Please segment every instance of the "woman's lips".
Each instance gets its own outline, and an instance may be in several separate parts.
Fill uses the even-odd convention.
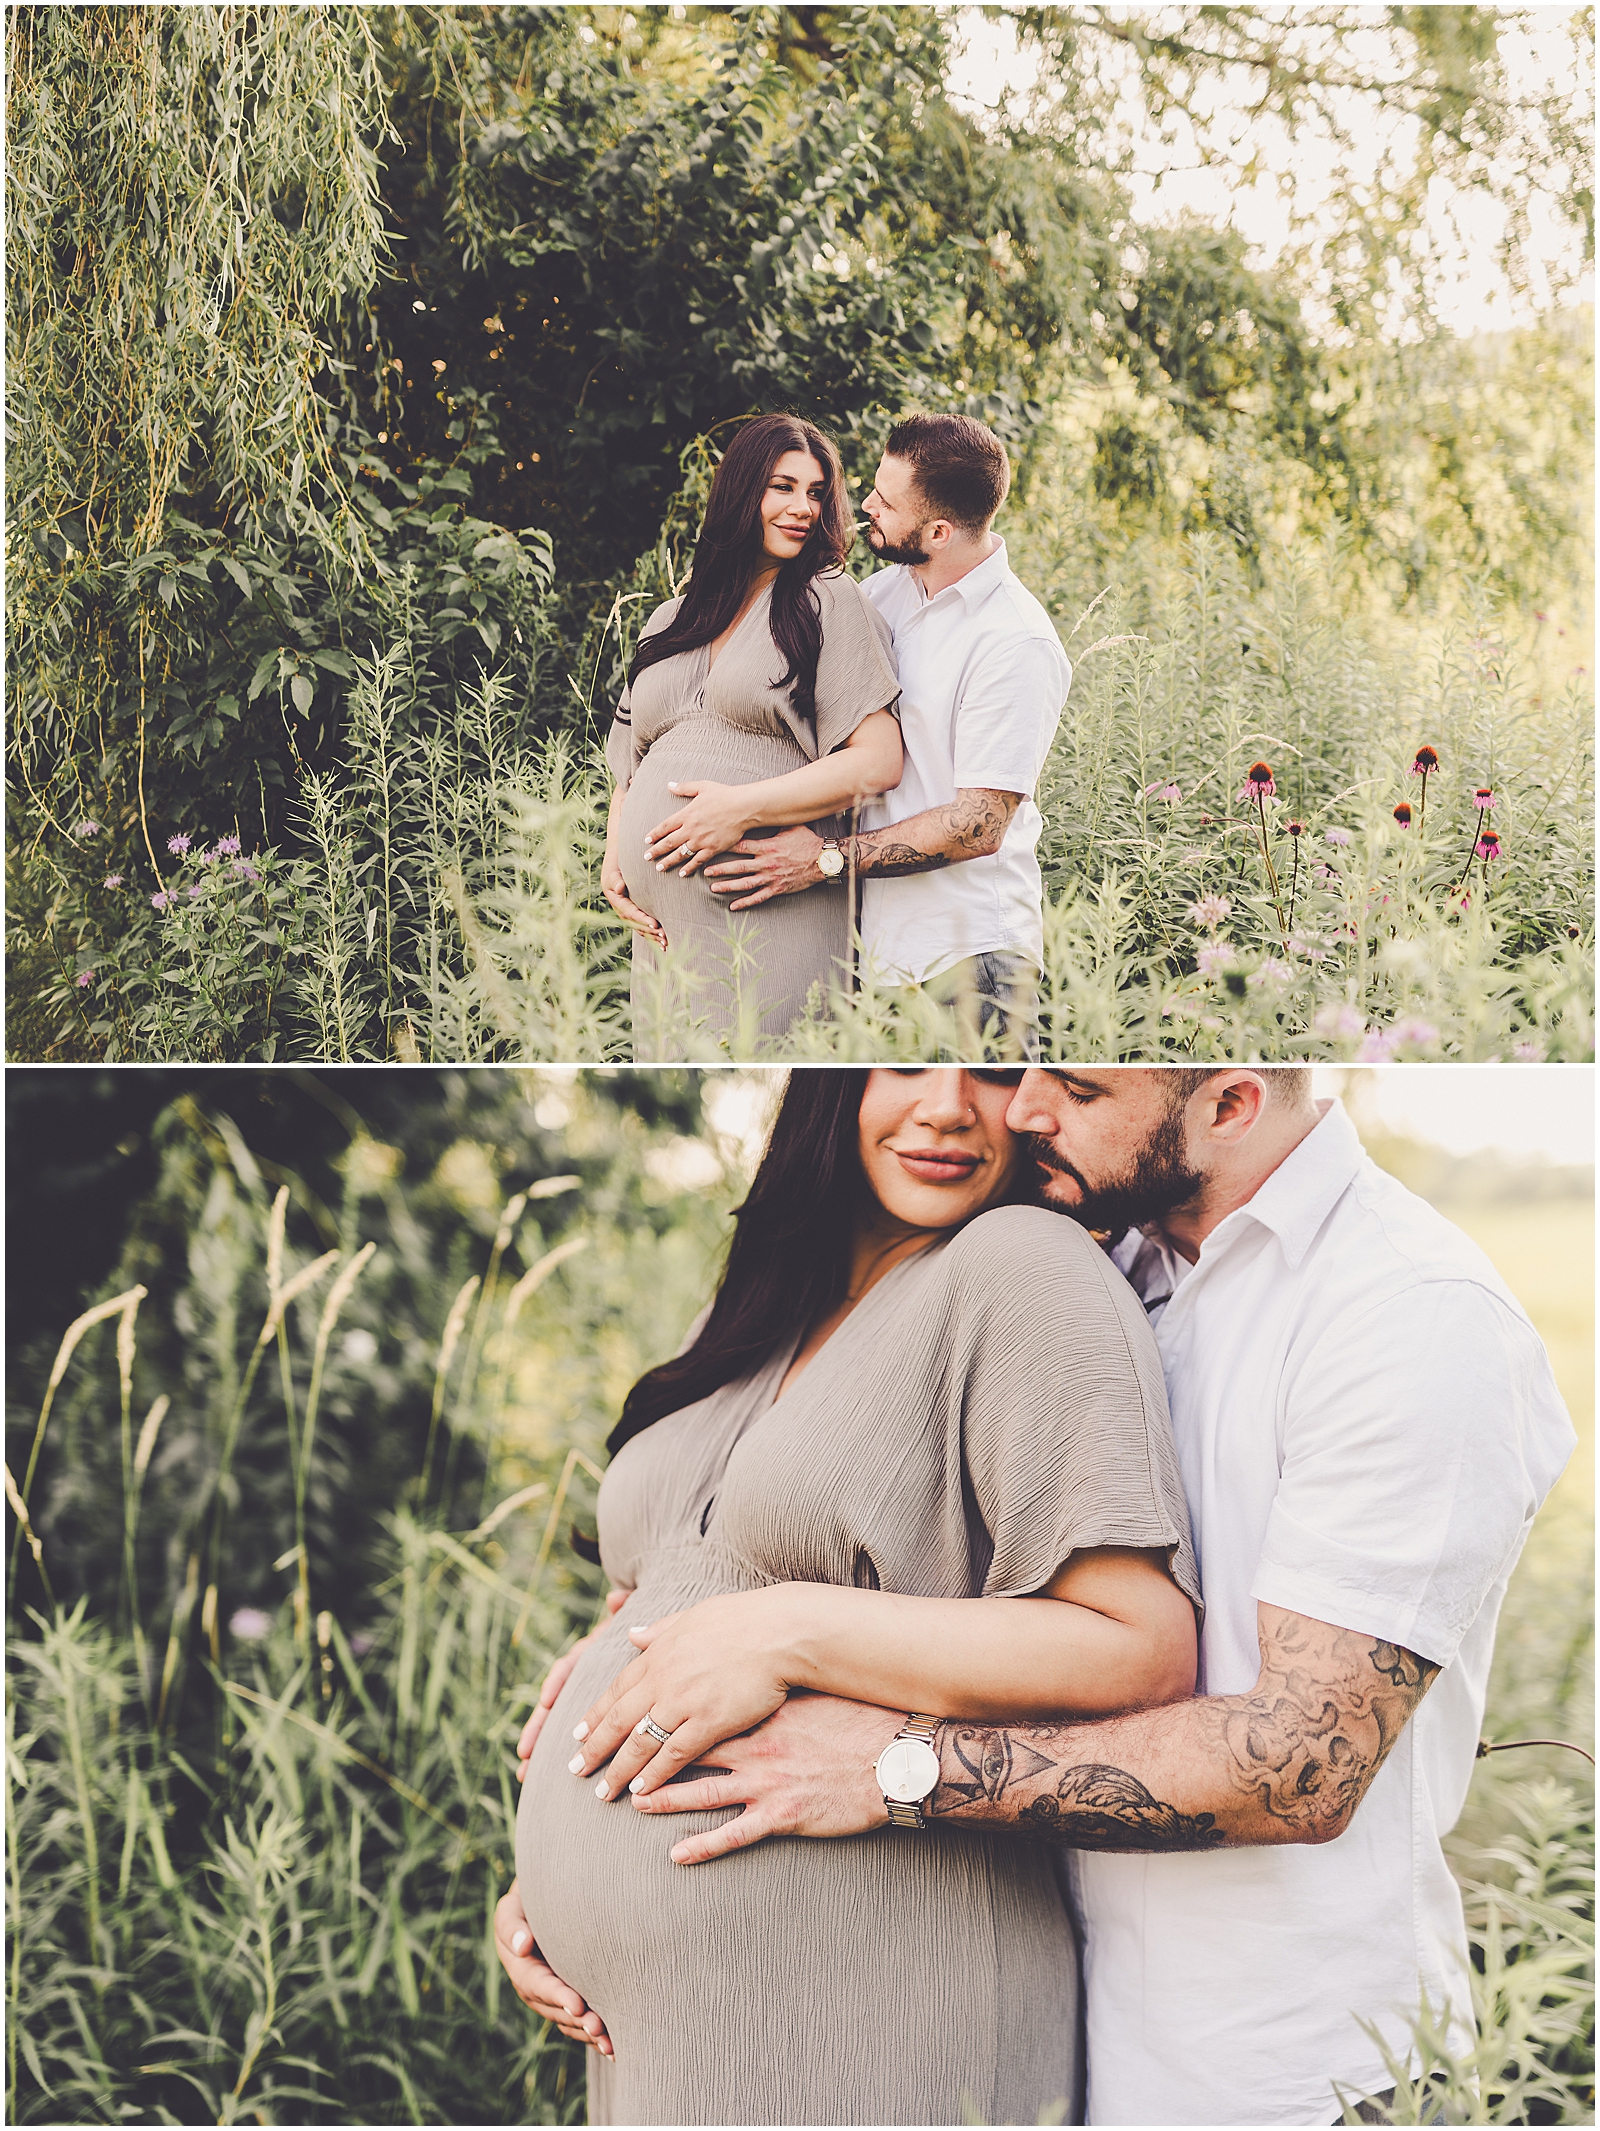
[[[897,1158],[908,1172],[922,1181],[938,1184],[966,1181],[980,1165],[977,1156],[953,1150],[914,1149],[910,1150],[894,1150]]]

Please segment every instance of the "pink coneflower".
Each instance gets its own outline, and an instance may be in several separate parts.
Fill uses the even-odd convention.
[[[1400,802],[1393,810],[1393,818],[1402,830],[1409,830],[1412,824],[1412,809],[1408,803]]]
[[[1182,798],[1181,790],[1176,783],[1165,780],[1159,780],[1143,788],[1143,796],[1147,799],[1156,797],[1168,803],[1179,803]]]
[[[1480,812],[1492,811],[1498,804],[1498,799],[1491,786],[1486,785],[1475,788],[1472,805]]]
[[[1291,838],[1293,858],[1289,894],[1289,921],[1293,924],[1297,892],[1299,853],[1299,840],[1304,833],[1304,823],[1296,819],[1292,819],[1285,824],[1285,833]]]
[[[1575,924],[1569,924],[1566,928],[1566,936],[1571,940],[1579,940],[1582,936],[1581,928]]]
[[[1427,782],[1429,775],[1439,767],[1439,755],[1432,746],[1425,745],[1418,748],[1412,765],[1411,774],[1421,779],[1421,794],[1419,810],[1419,828],[1425,820]]]
[[[187,834],[179,833],[168,838],[167,847],[170,853],[176,856],[184,856],[190,851],[191,839]]]
[[[1345,828],[1336,827],[1325,830],[1325,840],[1329,845],[1342,848],[1349,845],[1352,840],[1352,832]]]
[[[1242,801],[1255,804],[1264,863],[1270,884],[1281,936],[1287,932],[1280,887],[1272,861],[1266,823],[1265,806],[1268,798],[1275,796],[1276,788],[1270,766],[1262,760],[1252,765],[1247,773],[1246,782],[1237,796]]]
[[[1487,863],[1498,859],[1501,855],[1500,839],[1494,830],[1485,830],[1474,845],[1474,854]]]
[[[1231,915],[1232,905],[1230,899],[1220,895],[1209,895],[1198,900],[1189,907],[1189,916],[1192,923],[1205,930],[1212,931]]]

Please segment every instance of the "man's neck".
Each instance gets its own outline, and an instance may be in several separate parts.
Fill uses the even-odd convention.
[[[970,541],[954,542],[924,562],[909,566],[927,598],[955,584],[993,555],[1003,545],[999,536],[991,530]]]
[[[1168,1247],[1191,1264],[1197,1260],[1204,1241],[1230,1215],[1249,1202],[1270,1177],[1317,1126],[1332,1105],[1322,1102],[1278,1116],[1267,1113],[1231,1161],[1211,1172],[1193,1201],[1166,1214],[1154,1228]]]

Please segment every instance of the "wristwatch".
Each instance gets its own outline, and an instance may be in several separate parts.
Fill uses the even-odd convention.
[[[877,1760],[874,1773],[884,1796],[889,1822],[894,1826],[923,1830],[927,1825],[922,1803],[935,1789],[940,1778],[940,1763],[931,1743],[940,1720],[930,1715],[912,1714]]]
[[[825,840],[816,861],[819,871],[828,879],[835,879],[844,872],[846,864],[845,854],[836,840]]]

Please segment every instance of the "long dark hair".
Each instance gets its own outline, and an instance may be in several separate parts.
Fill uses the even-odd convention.
[[[741,425],[715,474],[685,596],[671,624],[640,642],[629,676],[630,685],[654,662],[712,643],[734,622],[763,554],[760,506],[777,461],[789,451],[809,452],[824,470],[825,486],[819,517],[799,555],[780,566],[771,592],[770,623],[774,643],[788,664],[774,686],[793,687],[794,708],[809,722],[814,722],[815,680],[822,643],[820,608],[810,583],[819,572],[842,565],[854,534],[838,451],[821,430],[793,416],[768,414]]]
[[[870,1068],[823,1068],[792,1070],[760,1167],[745,1202],[735,1212],[735,1231],[711,1312],[691,1348],[642,1375],[629,1393],[606,1446],[612,1455],[642,1430],[750,1372],[787,1340],[792,1340],[845,1297],[857,1220],[867,1186],[859,1157],[858,1118]]]
[[[630,1390],[606,1447],[613,1457],[631,1437],[754,1370],[783,1344],[794,1343],[848,1293],[857,1221],[871,1192],[859,1156],[859,1114],[871,1068],[798,1067],[792,1070],[750,1193],[734,1215],[735,1231],[711,1311],[692,1347],[644,1374]],[[1032,1197],[1031,1166],[1023,1161],[995,1205],[1025,1203]]]

